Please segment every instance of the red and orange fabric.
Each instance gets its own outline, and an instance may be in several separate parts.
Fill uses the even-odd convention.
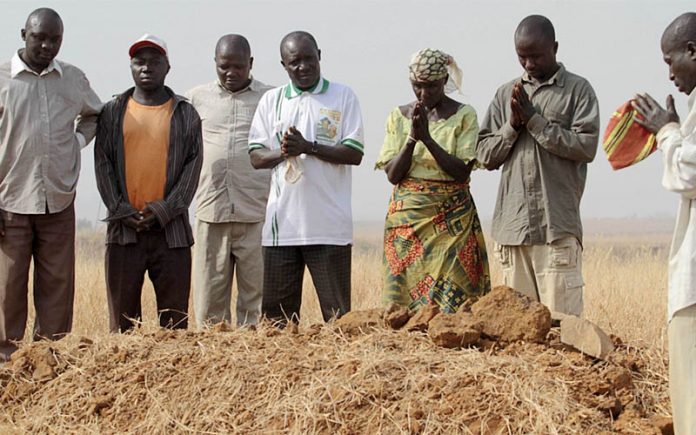
[[[629,100],[614,112],[608,124],[604,134],[603,147],[607,155],[609,162],[614,170],[621,169],[636,164],[647,157],[656,150],[657,143],[655,136],[642,126],[636,122],[637,113]]]

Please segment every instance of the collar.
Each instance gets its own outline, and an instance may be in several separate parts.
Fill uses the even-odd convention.
[[[188,99],[175,93],[172,89],[165,85],[165,89],[170,96],[173,100],[173,106],[172,110],[174,111],[181,102],[188,102]],[[136,87],[132,87],[120,94],[114,95],[115,99],[120,101],[122,104],[126,104],[128,100],[132,95]]]
[[[45,70],[38,74],[34,71],[23,61],[19,55],[19,51],[16,51],[11,60],[11,77],[14,78],[19,74],[24,71],[25,71],[38,76],[43,76],[55,70],[62,78],[63,72],[61,65],[53,58]]]
[[[239,90],[234,92],[230,91],[223,86],[219,79],[215,79],[215,85],[219,87],[223,91],[227,93],[233,95],[237,95],[249,91],[260,91],[260,83],[251,76],[251,81],[249,85]]]
[[[693,110],[696,103],[696,89],[695,87],[689,95],[688,100],[688,105],[691,111],[692,110]]]
[[[319,80],[310,90],[302,90],[297,87],[291,82],[287,85],[285,87],[284,95],[286,99],[291,99],[303,94],[308,93],[316,95],[326,93],[329,87],[329,81],[320,76]]]
[[[539,82],[538,84],[539,86],[549,84],[555,84],[560,87],[563,87],[565,83],[566,70],[564,66],[561,62],[558,62],[559,67],[552,77],[544,82]],[[534,79],[526,72],[522,75],[522,81],[526,83],[537,84],[537,81]]]

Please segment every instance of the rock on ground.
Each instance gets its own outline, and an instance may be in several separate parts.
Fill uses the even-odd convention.
[[[363,333],[367,333],[371,329],[381,327],[384,325],[382,309],[367,309],[369,310],[350,311],[334,322],[335,327],[344,333],[350,335]]]
[[[387,325],[388,326],[393,329],[399,329],[407,323],[411,316],[411,314],[407,308],[392,302],[385,310],[384,313],[384,320]]]
[[[614,349],[614,344],[608,335],[600,328],[590,321],[573,316],[565,316],[561,322],[561,342],[569,345],[584,353],[596,358],[605,359]]]
[[[483,334],[501,342],[512,342],[521,340],[540,343],[544,341],[551,327],[551,313],[543,304],[536,302],[507,286],[497,286],[489,293],[472,305],[471,309],[475,319],[481,322],[483,326]]]
[[[437,315],[440,313],[439,307],[435,304],[432,303],[421,307],[408,321],[405,326],[406,330],[411,331],[427,331],[429,322]]]
[[[457,348],[468,347],[478,343],[481,335],[482,324],[474,319],[470,313],[462,313],[450,314],[440,313],[431,320],[428,326],[428,334],[432,341],[439,346],[447,348]]]

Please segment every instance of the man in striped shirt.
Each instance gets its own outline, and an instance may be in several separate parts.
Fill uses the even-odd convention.
[[[36,319],[33,330],[34,338],[59,339],[72,329],[75,265],[75,222],[74,201],[80,166],[80,151],[95,135],[97,117],[102,105],[82,70],[56,58],[62,44],[63,22],[55,10],[41,7],[30,14],[21,33],[25,46],[15,52],[10,61],[0,66],[0,362],[8,359],[17,348],[15,343],[23,339],[28,315],[28,276],[33,258],[33,290]]]
[[[188,217],[188,209],[197,187],[202,161],[202,139],[200,118],[194,107],[163,84],[170,68],[166,44],[157,37],[147,34],[130,46],[131,70],[135,86],[106,104],[99,119],[95,147],[95,168],[98,187],[108,211],[108,226],[106,260],[107,293],[110,315],[110,330],[114,332],[130,330],[141,317],[140,298],[146,270],[155,288],[160,326],[186,328],[191,275],[191,247],[193,239]]]
[[[343,315],[350,310],[352,222],[351,209],[351,165],[359,165],[363,155],[363,126],[358,100],[350,88],[327,80],[320,75],[320,51],[313,36],[306,32],[292,32],[281,41],[281,61],[290,79],[290,84],[268,91],[260,101],[250,129],[249,148],[252,165],[256,168],[272,168],[271,185],[263,232],[264,272],[262,311],[265,316],[283,325],[289,320],[299,321],[304,267],[308,267],[317,292],[324,320]]]

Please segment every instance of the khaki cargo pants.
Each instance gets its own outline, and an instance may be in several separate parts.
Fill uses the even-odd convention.
[[[501,266],[504,284],[513,288],[534,300],[541,302],[550,309],[553,318],[559,319],[565,314],[581,316],[583,309],[582,248],[576,237],[566,237],[545,245],[520,246],[500,245],[496,243],[494,249],[495,257]]]

